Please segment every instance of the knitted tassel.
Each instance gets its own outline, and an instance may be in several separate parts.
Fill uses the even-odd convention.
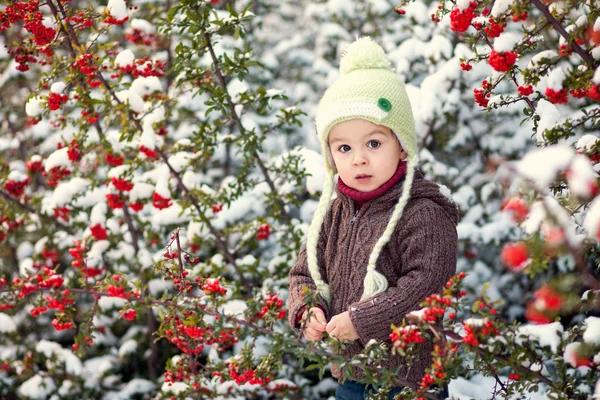
[[[364,280],[364,291],[362,296],[361,301],[369,298],[377,294],[382,293],[386,291],[388,287],[388,282],[386,278],[382,274],[373,269],[368,270]]]
[[[383,234],[376,243],[371,253],[364,282],[364,289],[361,301],[369,298],[375,295],[386,291],[388,287],[387,279],[381,274],[375,270],[377,261],[382,249],[389,241],[395,229],[398,222],[402,216],[404,209],[410,198],[410,192],[414,178],[414,169],[418,162],[418,156],[409,156],[407,167],[407,174],[402,189],[402,193]]]

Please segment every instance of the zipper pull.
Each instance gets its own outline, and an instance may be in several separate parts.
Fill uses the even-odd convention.
[[[356,210],[350,222],[351,224],[352,226],[356,220],[358,212],[360,211],[358,210]]]

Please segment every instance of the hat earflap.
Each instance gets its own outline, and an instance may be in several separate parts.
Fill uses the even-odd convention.
[[[318,206],[313,217],[309,230],[307,241],[307,259],[309,271],[317,289],[317,291],[329,306],[331,300],[331,292],[329,287],[323,280],[319,270],[317,255],[318,242],[323,223],[333,192],[333,183],[334,175],[330,165],[325,161],[326,167],[325,166],[326,175],[323,189]]]
[[[398,202],[395,207],[391,217],[384,232],[375,245],[371,253],[364,282],[364,289],[361,301],[368,299],[387,290],[388,286],[388,282],[384,275],[376,271],[376,263],[383,247],[389,242],[398,222],[402,216],[404,209],[410,198],[410,194],[415,172],[415,168],[418,162],[418,156],[414,155],[409,155],[407,166],[407,174],[403,186],[402,193]]]

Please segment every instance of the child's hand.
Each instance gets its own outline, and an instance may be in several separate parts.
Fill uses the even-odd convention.
[[[305,310],[302,320],[305,321],[310,313],[310,317],[304,326],[303,334],[306,339],[313,341],[317,341],[322,340],[327,324],[326,319],[324,313],[322,309],[318,307],[312,307],[308,312],[308,314]]]
[[[346,311],[333,317],[327,325],[326,329],[330,337],[334,337],[341,340],[348,340],[352,341],[359,338],[358,334],[350,318],[349,314],[350,313]]]

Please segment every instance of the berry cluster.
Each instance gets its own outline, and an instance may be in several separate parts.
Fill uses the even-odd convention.
[[[134,44],[139,45],[151,46],[157,43],[157,36],[153,33],[148,33],[134,27],[130,32],[127,32],[124,36],[126,40]]]
[[[509,71],[511,66],[514,65],[518,56],[517,53],[511,51],[503,52],[497,52],[493,49],[489,56],[488,62],[491,67],[496,71],[501,72],[505,72]]]
[[[558,293],[549,285],[545,285],[538,289],[534,294],[534,299],[527,303],[525,316],[528,321],[537,324],[551,323],[561,310],[564,303],[562,296]]]
[[[100,86],[101,82],[96,76],[98,70],[98,66],[94,65],[94,62],[97,57],[89,53],[87,53],[80,56],[79,58],[75,63],[71,64],[71,68],[79,70],[83,74],[87,76],[86,82],[93,88]]]
[[[276,319],[280,320],[286,317],[286,310],[282,310],[281,308],[283,305],[283,300],[279,299],[277,295],[269,295],[265,300],[265,305],[261,309],[261,310],[257,312],[256,317],[260,319],[264,319],[267,314],[271,313],[275,315]]]
[[[495,21],[494,18],[490,18],[489,21],[489,25],[484,28],[485,33],[491,38],[495,38],[499,37],[504,30],[505,25],[506,27],[506,23],[504,23],[500,24]]]
[[[103,268],[90,267],[86,265],[85,259],[85,255],[87,251],[85,245],[80,240],[74,240],[74,247],[69,249],[69,253],[74,259],[71,263],[72,266],[79,269],[82,274],[85,278],[92,278],[99,275],[103,272]]]
[[[509,243],[504,246],[501,252],[501,259],[504,265],[511,270],[515,272],[518,272],[526,268],[529,264],[529,252],[527,244],[521,241],[514,243]]]
[[[504,212],[508,212],[511,216],[514,222],[519,223],[523,222],[526,218],[529,212],[528,206],[524,199],[520,197],[514,197],[504,201],[502,204],[501,209]]]
[[[143,145],[142,144],[139,148],[139,151],[144,154],[147,158],[152,159],[154,159],[158,157],[158,153],[154,150],[150,149]]]
[[[9,233],[14,230],[18,227],[22,225],[24,221],[23,219],[17,220],[14,221],[10,220],[8,216],[0,216],[0,241],[4,240]],[[1,284],[0,284],[1,287],[3,285]]]
[[[119,155],[119,156],[116,155],[112,153],[107,153],[105,157],[106,162],[111,165],[115,166],[119,166],[123,164],[124,160],[124,157]]]
[[[417,326],[413,325],[407,325],[409,326],[394,328],[390,336],[393,346],[394,351],[399,349],[403,349],[412,343],[423,343],[425,340],[421,334]]]
[[[124,191],[122,192],[131,191],[133,188],[134,184],[125,179],[123,179],[116,177],[111,177],[111,182],[115,187],[118,191]]]
[[[147,77],[153,76],[160,77],[164,77],[164,70],[166,66],[166,62],[155,60],[154,62],[147,57],[135,60],[135,64],[131,64],[124,66],[120,66],[120,74],[131,74],[135,78],[140,77],[138,76]]]
[[[256,238],[259,240],[265,240],[269,238],[270,234],[270,226],[267,224],[261,224],[263,225],[259,226],[258,232],[256,234]]]
[[[26,167],[28,172],[33,173],[37,172],[41,172],[45,169],[44,168],[41,157],[38,155],[33,155],[30,160],[26,162]]]
[[[51,92],[48,97],[47,104],[48,108],[53,111],[58,110],[62,104],[66,103],[68,100],[68,96],[65,94],[60,94],[52,92]]]
[[[56,207],[54,210],[54,215],[57,219],[61,219],[66,222],[69,222],[71,209],[65,206],[61,207]]]
[[[555,104],[567,104],[568,100],[568,94],[566,90],[565,89],[561,89],[558,91],[556,91],[551,88],[547,88],[545,92],[545,94],[549,101]]]
[[[241,374],[238,371],[238,366],[232,362],[229,366],[229,374],[232,379],[239,385],[249,384],[252,385],[259,385],[263,386],[271,381],[271,378],[269,377],[262,378],[258,376],[255,370],[249,369],[245,371]]]
[[[118,193],[107,193],[106,196],[108,206],[112,209],[120,209],[124,207],[125,202],[126,201],[122,199]]]
[[[81,158],[81,153],[79,150],[79,145],[75,139],[72,139],[72,140],[69,145],[69,148],[67,152],[68,157],[70,161],[74,162],[78,162]]]
[[[159,193],[155,192],[154,191],[152,198],[152,205],[156,208],[160,210],[170,207],[172,203],[171,199],[169,198],[162,197]]]
[[[62,180],[69,176],[72,172],[67,168],[63,166],[54,166],[49,172],[51,178],[47,180],[47,184],[52,187],[57,185],[58,181]],[[47,176],[48,174],[45,170],[42,174],[43,176]]]
[[[450,14],[450,27],[453,31],[458,32],[465,32],[469,27],[473,18],[477,15],[475,11],[477,5],[475,2],[471,2],[468,8],[464,10],[460,10],[457,6],[452,10]]]
[[[31,181],[29,177],[24,178],[26,179],[18,180],[9,180],[5,182],[4,187],[12,196],[16,197],[20,197],[22,196],[27,185],[31,184]]]
[[[533,92],[533,86],[531,85],[527,85],[529,86],[518,86],[518,91],[520,95],[524,96],[528,96],[532,94]]]
[[[105,228],[99,223],[93,224],[95,225],[90,226],[91,235],[97,240],[104,240],[108,239],[108,234],[106,228]]]
[[[226,294],[227,290],[221,286],[219,279],[209,278],[205,280],[205,281],[200,287],[200,289],[206,293],[221,295],[222,295]]]

